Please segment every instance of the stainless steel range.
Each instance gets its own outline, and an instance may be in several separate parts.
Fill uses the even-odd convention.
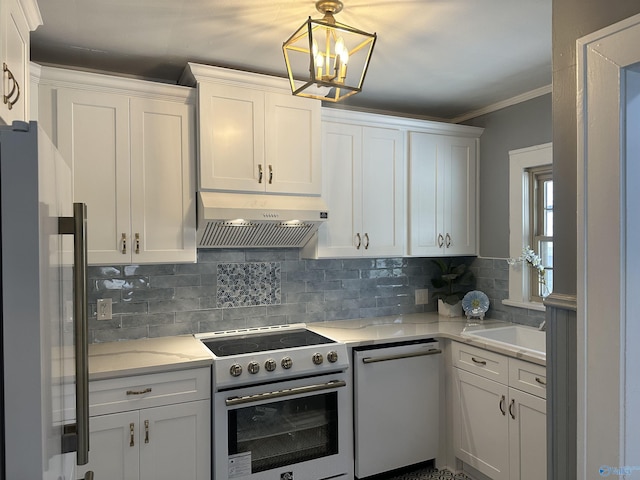
[[[349,395],[350,386],[347,371],[349,364],[346,345],[310,331],[303,323],[196,335],[212,352],[214,359],[212,372],[213,404],[213,464],[214,480],[296,480],[353,479],[352,444],[352,408]]]

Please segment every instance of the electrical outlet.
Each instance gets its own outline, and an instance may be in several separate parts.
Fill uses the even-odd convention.
[[[416,289],[415,292],[415,304],[417,305],[421,305],[428,304],[429,302],[429,293],[428,289]]]
[[[97,299],[97,320],[108,320],[112,319],[112,298],[106,298],[104,299]]]

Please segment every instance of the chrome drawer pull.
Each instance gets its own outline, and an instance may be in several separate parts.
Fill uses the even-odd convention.
[[[535,381],[541,385],[546,386],[546,380],[539,377],[535,377]]]
[[[152,388],[150,387],[149,387],[142,390],[130,390],[126,391],[126,395],[141,395],[152,392]]]
[[[471,360],[475,363],[479,365],[481,365],[486,366],[487,362],[483,360],[478,360],[474,357],[471,357]]]

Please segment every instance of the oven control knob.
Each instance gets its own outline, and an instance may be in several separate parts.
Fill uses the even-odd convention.
[[[316,353],[312,355],[312,360],[314,364],[315,365],[321,365],[323,362],[323,355],[320,353]]]
[[[230,368],[230,373],[233,377],[237,377],[241,375],[242,371],[242,367],[240,364],[234,363]]]
[[[271,372],[275,371],[277,364],[275,360],[273,359],[267,359],[265,362],[265,367],[266,371]]]
[[[250,374],[256,374],[259,372],[260,368],[260,367],[259,363],[255,361],[251,361],[248,365],[247,369]]]
[[[327,358],[330,363],[334,363],[338,361],[338,353],[335,351],[331,351],[327,353]]]
[[[282,368],[286,369],[290,369],[292,367],[293,363],[292,359],[290,357],[286,356],[282,358],[281,363]]]

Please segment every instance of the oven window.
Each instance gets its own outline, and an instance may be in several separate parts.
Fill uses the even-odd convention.
[[[251,406],[230,410],[228,414],[229,436],[229,455],[250,454],[251,460],[251,472],[255,473],[275,468],[336,454],[338,453],[338,430],[337,391],[323,394],[283,400],[257,406]]]

